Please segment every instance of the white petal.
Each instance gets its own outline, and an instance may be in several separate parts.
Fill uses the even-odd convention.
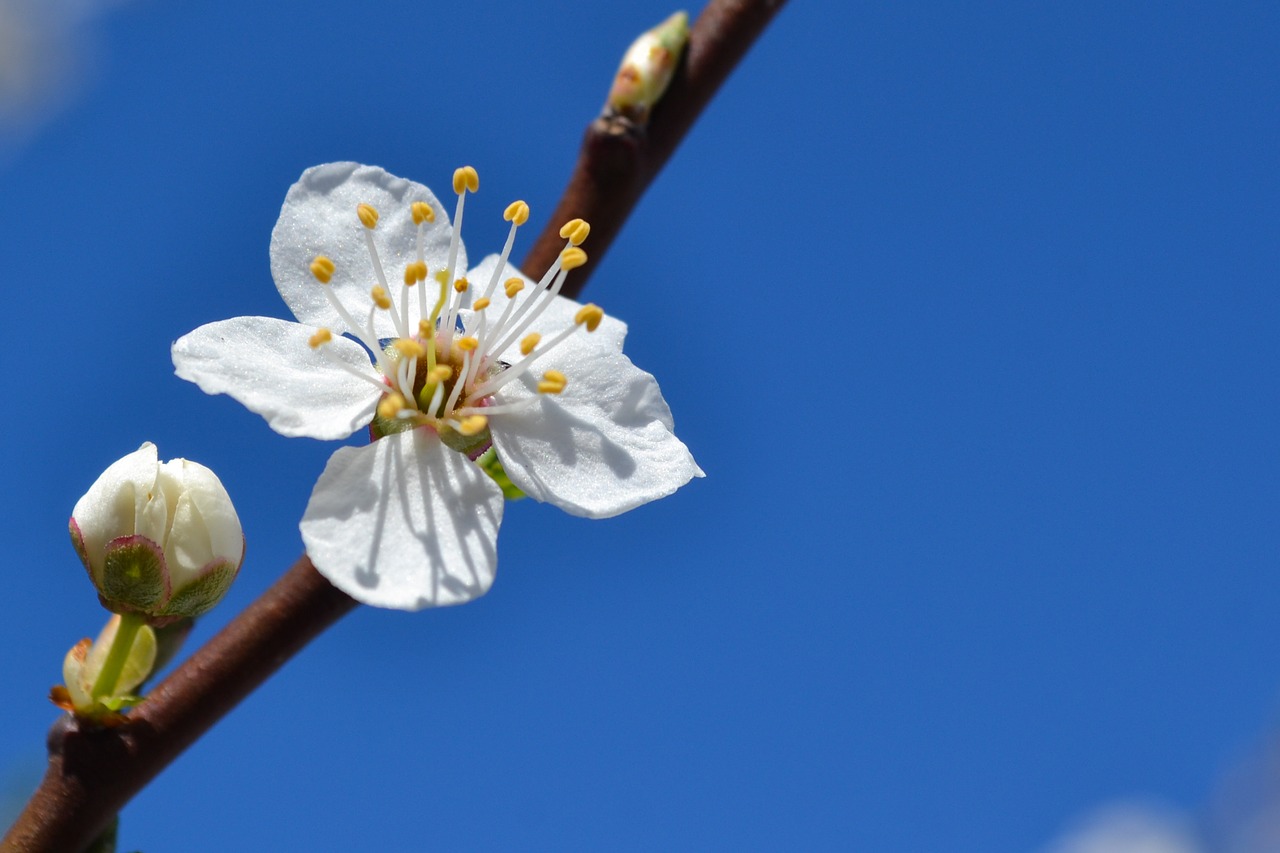
[[[371,605],[406,610],[465,603],[487,592],[496,572],[496,538],[503,510],[502,490],[466,457],[444,446],[436,434],[423,428],[384,437],[363,448],[341,448],[333,454],[313,491],[300,526],[306,550],[318,570],[333,584],[360,602]]]
[[[198,463],[183,459],[173,461],[182,463],[186,490],[206,527],[213,559],[224,558],[238,566],[243,558],[244,538],[241,524],[229,495],[220,480],[212,470]]]
[[[272,318],[240,317],[204,325],[176,341],[171,349],[176,374],[211,394],[227,394],[266,419],[272,428],[283,435],[330,439],[345,438],[370,420],[380,395],[375,387],[338,367],[308,345],[313,328]],[[349,339],[336,337],[325,346],[342,361],[376,379],[380,376],[362,347]]]
[[[328,302],[319,284],[310,272],[310,264],[320,254],[332,259],[336,268],[329,287],[359,323],[365,323],[372,303],[370,291],[377,281],[356,206],[370,204],[381,215],[372,236],[395,301],[398,306],[405,266],[416,259],[417,228],[412,219],[411,204],[420,200],[433,206],[435,221],[425,225],[424,258],[432,274],[446,268],[452,228],[446,210],[426,186],[391,175],[380,168],[346,162],[321,165],[307,170],[288,192],[270,242],[271,270],[280,294],[300,322],[347,332],[346,326]],[[375,315],[375,331],[380,338],[395,337],[390,314],[379,310]],[[419,316],[417,295],[410,292],[410,331],[416,330]],[[434,277],[416,286],[432,288],[427,305],[432,306],[439,291]],[[457,265],[458,276],[466,269],[465,248],[460,247]]]
[[[528,331],[540,333],[544,338],[573,324],[575,315],[583,305],[565,297],[556,297],[529,327]],[[504,267],[494,291],[490,297],[492,303],[485,311],[490,323],[497,322],[509,301],[502,283],[516,276],[525,282],[525,289],[516,295],[517,302],[522,303],[531,296],[536,281],[523,274],[517,267],[509,263]],[[598,346],[609,346],[621,353],[628,326],[622,321],[606,314],[594,334]],[[495,254],[485,258],[467,277],[471,285],[471,305],[483,294],[500,257]],[[519,358],[518,339],[508,348],[506,361],[513,362]]]
[[[95,574],[103,569],[106,543],[115,538],[132,535],[135,531],[138,495],[144,495],[155,484],[158,461],[157,448],[150,442],[145,442],[140,448],[111,464],[76,503],[73,509],[72,517],[78,529]]]
[[[215,560],[225,559],[238,567],[243,555],[243,537],[239,521],[229,497],[215,474],[205,466],[179,458],[163,464],[162,480],[167,474],[179,482],[180,490],[174,501],[172,525],[165,544],[165,558],[175,592],[199,577],[202,570]]]
[[[684,444],[674,436],[671,414],[653,377],[635,366],[621,353],[594,348],[580,331],[520,379],[506,384],[494,398],[499,404],[539,396],[520,410],[495,416],[489,421],[494,445],[510,479],[529,496],[552,503],[572,514],[594,518],[610,517],[674,492],[694,477],[704,476]],[[551,367],[565,373],[569,385],[561,395],[536,395],[536,376]]]

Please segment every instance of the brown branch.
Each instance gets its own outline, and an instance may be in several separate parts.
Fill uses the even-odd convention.
[[[49,733],[49,766],[41,784],[0,845],[0,853],[68,853],[84,849],[128,800],[190,745],[312,639],[352,609],[356,602],[326,582],[304,556],[268,591],[155,688],[144,703],[130,713],[126,724],[115,728],[89,728],[66,716]],[[785,0],[713,0],[693,25],[686,54],[665,96],[653,110],[646,128],[620,117],[598,119],[589,126],[577,165],[550,223],[526,257],[524,270],[547,268],[563,246],[558,225],[576,216],[591,222],[591,260],[566,284],[566,295],[576,295],[641,196],[722,83]]]
[[[576,165],[560,201],[547,224],[520,266],[526,273],[537,274],[549,267],[566,243],[558,234],[561,224],[577,217],[591,223],[587,263],[571,275],[564,286],[563,295],[576,297],[622,227],[629,214],[718,89],[786,0],[712,0],[693,24],[685,54],[666,93],[651,112],[647,126],[641,126],[621,115],[603,115],[588,125]]]
[[[84,727],[68,714],[49,733],[49,764],[43,781],[1,844],[3,853],[70,853],[84,849],[128,800],[207,730],[310,641],[353,608],[356,602],[329,584],[304,556],[273,586],[152,691],[145,702],[129,714],[127,723],[113,728]]]

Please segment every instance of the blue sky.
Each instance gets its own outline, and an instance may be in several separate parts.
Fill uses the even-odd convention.
[[[137,798],[123,815],[123,849],[678,849],[1037,850],[1108,802],[1147,797],[1211,835],[1220,777],[1264,744],[1280,710],[1277,406],[1280,242],[1278,8],[1272,4],[795,4],[782,12],[649,191],[586,293],[631,326],[627,354],[659,378],[683,438],[709,476],[662,501],[608,522],[584,522],[530,501],[507,507],[493,592],[465,608],[412,614],[360,609],[312,645]],[[130,2],[84,17],[62,42],[80,60],[60,110],[11,133],[0,168],[2,291],[18,305],[4,349],[3,509],[11,544],[0,631],[0,679],[8,688],[0,762],[15,791],[34,781],[53,710],[44,699],[67,648],[105,618],[64,534],[71,506],[106,465],[146,440],[218,470],[245,520],[249,557],[228,600],[196,629],[199,643],[266,588],[301,552],[296,523],[333,444],[280,437],[228,398],[210,398],[172,375],[168,344],[201,323],[244,314],[287,316],[268,274],[267,241],[287,188],[308,165],[358,159],[443,190],[454,167],[470,162],[482,176],[463,235],[474,259],[501,247],[504,205],[518,196],[548,216],[626,44],[673,9],[652,3]]]

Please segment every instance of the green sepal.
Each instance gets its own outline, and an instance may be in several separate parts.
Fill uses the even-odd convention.
[[[206,568],[201,577],[188,583],[177,592],[159,614],[166,617],[192,618],[205,614],[221,601],[237,574],[237,567],[223,559],[210,568]]]
[[[98,700],[99,704],[106,708],[112,712],[119,712],[125,709],[133,707],[141,703],[145,697],[130,694],[103,697]]]
[[[153,612],[164,604],[169,594],[169,579],[162,552],[158,545],[145,537],[136,535],[114,540],[107,545],[104,568],[99,591],[110,609],[139,612]]]
[[[477,464],[499,485],[506,500],[518,500],[526,497],[525,493],[511,481],[506,472],[494,449],[490,448],[477,460]]]

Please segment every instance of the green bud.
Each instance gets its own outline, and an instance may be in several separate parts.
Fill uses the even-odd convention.
[[[642,125],[648,122],[649,112],[662,96],[670,82],[689,37],[688,15],[681,11],[639,37],[627,51],[616,75],[607,102],[607,110],[623,115]]]

